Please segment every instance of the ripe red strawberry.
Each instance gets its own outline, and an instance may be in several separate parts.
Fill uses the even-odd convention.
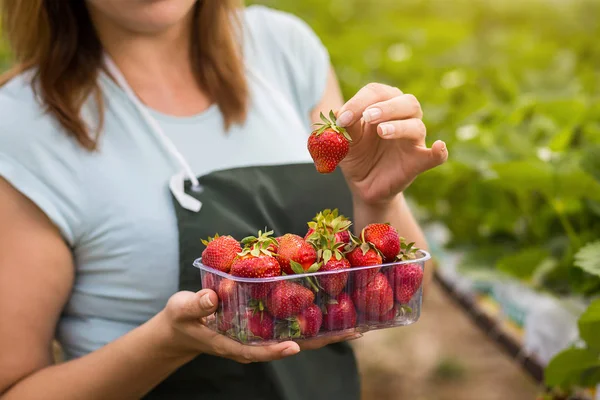
[[[266,300],[266,307],[268,312],[276,318],[281,319],[287,318],[298,314],[307,307],[314,301],[315,295],[311,290],[297,283],[286,281],[282,281],[275,284]]]
[[[346,256],[352,267],[360,267],[373,266],[382,264],[382,256],[372,245],[363,242],[348,253],[347,252]],[[373,267],[375,268],[363,269],[353,272],[354,285],[357,287],[363,287],[373,280],[376,274],[380,271],[380,267]]]
[[[323,328],[330,331],[347,329],[356,326],[357,314],[353,303],[350,296],[346,293],[340,293],[337,297],[330,300],[324,305],[323,322]]]
[[[420,265],[415,263],[410,264],[405,264],[390,268],[388,274],[389,280],[394,289],[396,301],[402,304],[408,304],[423,282],[423,271]]]
[[[216,320],[217,318],[217,330],[222,333],[226,333],[232,329],[238,324],[237,313],[233,310],[224,310],[224,311],[217,313]]]
[[[206,247],[202,253],[202,263],[207,266],[214,268],[223,272],[229,272],[232,264],[238,253],[242,250],[241,246],[237,240],[230,236],[219,236],[217,233],[214,238],[208,238],[208,240],[202,240],[202,243],[206,245]]]
[[[222,305],[224,309],[231,309],[245,302],[245,299],[242,299],[241,287],[234,281],[230,279],[222,279],[217,289],[217,293],[219,300]]]
[[[393,290],[387,279],[382,273],[378,273],[371,282],[362,288],[355,288],[352,294],[352,299],[359,312],[372,315],[381,315],[388,312],[394,305],[394,295]]]
[[[279,238],[278,239],[279,246],[278,248],[277,257],[282,269],[286,274],[303,273],[309,269],[316,261],[317,255],[315,248],[301,237],[297,235],[288,233]],[[291,260],[301,265],[303,271],[295,271],[290,264]]]
[[[247,328],[242,330],[242,334],[246,334],[248,339],[258,339],[269,340],[273,338],[274,334],[274,319],[267,313],[262,311],[248,310],[241,318],[241,324]]]
[[[398,309],[394,305],[389,311],[381,315],[363,314],[359,315],[359,319],[367,322],[376,323],[388,322],[393,321],[396,317],[398,313]]]
[[[321,112],[321,118],[324,124],[314,124],[320,127],[313,131],[308,140],[307,147],[312,158],[319,173],[330,173],[334,171],[339,163],[345,158],[349,150],[349,145],[352,140],[350,136],[344,128],[337,126],[334,113],[331,111],[329,115],[331,119],[327,119]]]
[[[371,224],[364,228],[361,235],[363,241],[371,243],[381,252],[384,262],[388,263],[393,261],[399,253],[401,248],[400,239],[397,230],[389,224],[375,223],[376,224]]]
[[[261,254],[257,256],[251,255],[248,257],[240,257],[234,262],[231,268],[231,275],[246,278],[267,278],[281,275],[281,269],[277,260],[272,256]],[[266,297],[272,286],[268,283],[244,283],[243,286],[247,288],[251,297],[257,299],[262,299]]]
[[[298,338],[302,337],[306,338],[315,336],[319,332],[322,322],[323,315],[321,310],[316,304],[311,304],[307,307],[296,316],[280,321],[277,331],[279,332],[278,337],[283,338]]]
[[[350,273],[338,272],[336,273],[320,275],[319,274],[318,279],[320,285],[325,292],[331,296],[335,297],[341,292],[342,292],[348,280],[349,274]],[[333,257],[319,269],[319,272],[326,271],[338,271],[350,269],[350,264],[347,259],[343,258],[339,259],[339,260]]]
[[[218,279],[217,275],[214,274],[209,272],[205,272],[203,275],[202,280],[202,288],[212,290],[216,292],[218,288]]]

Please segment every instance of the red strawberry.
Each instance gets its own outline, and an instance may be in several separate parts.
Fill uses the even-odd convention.
[[[279,246],[278,249],[277,258],[281,266],[283,272],[287,274],[293,274],[301,271],[294,271],[290,264],[291,260],[301,265],[303,274],[306,271],[316,262],[317,254],[313,246],[298,235],[288,233],[279,238],[278,239]]]
[[[266,305],[267,311],[276,318],[281,319],[287,318],[298,314],[307,307],[314,301],[315,295],[311,290],[297,283],[286,281],[276,283],[266,300]]]
[[[398,311],[395,305],[389,311],[381,315],[362,314],[359,316],[359,320],[369,322],[375,323],[388,322],[392,321],[396,318]]]
[[[357,314],[350,296],[346,293],[340,293],[340,295],[328,301],[324,306],[325,310],[323,316],[323,328],[330,331],[337,330],[342,330],[354,327],[356,324]]]
[[[356,247],[346,255],[346,256],[352,267],[360,267],[373,266],[382,264],[382,256],[372,245],[363,242],[361,245]],[[354,283],[356,287],[363,287],[373,280],[373,279],[380,269],[379,267],[375,268],[363,269],[353,272]]]
[[[231,275],[247,278],[267,278],[281,275],[281,269],[277,260],[272,256],[262,254],[255,256],[251,254],[250,257],[240,257],[234,262],[231,268]],[[248,288],[251,297],[257,299],[261,299],[266,297],[272,285],[268,283],[244,283],[243,285]]]
[[[274,320],[268,313],[261,311],[247,310],[245,314],[241,317],[243,325],[245,322],[246,330],[242,330],[242,334],[246,334],[248,339],[255,339],[260,338],[264,340],[269,340],[273,338],[274,334]]]
[[[218,287],[218,279],[217,275],[214,274],[209,272],[204,272],[202,279],[202,288],[212,290],[216,292]]]
[[[370,283],[363,288],[355,288],[352,294],[352,299],[359,312],[374,315],[381,315],[388,312],[394,305],[394,294],[391,286],[386,278],[382,273],[378,273]]]
[[[202,263],[207,266],[211,267],[224,272],[229,272],[232,264],[238,253],[242,250],[239,242],[230,236],[219,236],[217,233],[214,238],[210,238],[207,240],[202,240],[202,243],[206,245],[206,247],[202,253]]]
[[[423,282],[423,270],[419,264],[412,263],[397,266],[390,269],[388,273],[390,283],[391,283],[394,288],[396,301],[402,304],[408,304]]]
[[[339,163],[345,158],[349,150],[349,145],[352,140],[350,136],[344,128],[337,126],[335,116],[331,110],[329,120],[321,113],[321,118],[324,124],[315,124],[320,127],[313,131],[308,140],[307,147],[312,158],[319,173],[330,173],[334,171]]]
[[[244,304],[246,299],[242,299],[241,287],[234,281],[230,279],[222,279],[218,287],[217,292],[220,301],[224,309],[230,309],[240,304]]]
[[[315,336],[319,332],[322,322],[323,315],[321,310],[316,304],[311,304],[296,316],[282,321],[278,327],[279,335],[280,338],[298,338],[302,337],[306,338]]]
[[[228,310],[217,313],[217,330],[222,333],[226,333],[232,329],[238,324],[237,317],[237,313],[232,310]]]
[[[345,287],[350,273],[338,272],[329,274],[319,275],[318,278],[319,283],[323,290],[331,296],[337,296]],[[347,259],[343,258],[339,259],[332,257],[329,261],[320,268],[318,272],[325,271],[342,271],[350,268],[350,264]]]
[[[399,235],[396,229],[389,224],[374,223],[376,224],[371,224],[364,228],[362,232],[362,241],[371,243],[381,252],[384,262],[392,262],[399,253],[401,248]]]

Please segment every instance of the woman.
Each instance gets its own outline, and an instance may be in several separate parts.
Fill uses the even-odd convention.
[[[359,398],[355,361],[345,336],[301,344],[290,342],[264,347],[243,346],[209,330],[201,322],[216,309],[217,294],[200,286],[198,271],[190,264],[201,252],[199,240],[220,231],[242,237],[268,225],[277,232],[303,232],[316,210],[335,206],[353,218],[356,230],[374,221],[389,221],[403,234],[425,247],[424,239],[401,194],[419,174],[444,162],[448,156],[442,141],[427,149],[420,105],[414,97],[384,84],[368,84],[344,104],[325,49],[304,23],[287,14],[262,7],[241,8],[234,0],[89,0],[85,1],[1,0],[4,31],[18,63],[4,78],[0,93],[0,373],[0,393],[3,399],[45,398],[121,399],[138,398],[258,399]],[[306,148],[307,136],[320,111],[337,110],[338,121],[354,138],[350,152],[335,174],[318,175]],[[55,335],[63,346],[67,361],[53,366],[49,348]]]

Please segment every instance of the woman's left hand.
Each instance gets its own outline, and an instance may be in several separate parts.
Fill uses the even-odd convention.
[[[426,128],[421,118],[423,114],[418,100],[412,95],[403,93],[397,88],[382,84],[372,83],[364,87],[337,112],[337,124],[346,128],[352,139],[349,153],[339,166],[342,170],[355,198],[367,204],[384,204],[406,189],[418,175],[447,161],[448,153],[445,143],[437,140],[430,149],[425,145]]]

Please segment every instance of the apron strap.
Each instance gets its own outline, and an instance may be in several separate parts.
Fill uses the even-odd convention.
[[[173,143],[167,136],[156,120],[151,116],[146,107],[139,99],[129,85],[121,72],[109,55],[104,52],[104,62],[108,71],[127,95],[151,130],[159,139],[165,148],[177,161],[182,169],[180,172],[172,176],[170,180],[169,187],[173,195],[178,201],[182,207],[190,211],[199,212],[203,204],[197,199],[185,193],[184,186],[185,177],[192,182],[192,188],[196,189],[200,187],[199,181],[193,172],[189,164]]]

